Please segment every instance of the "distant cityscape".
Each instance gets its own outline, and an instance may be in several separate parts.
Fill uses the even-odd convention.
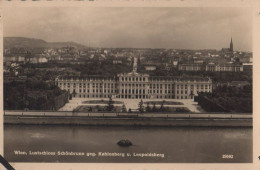
[[[211,96],[211,103],[217,102],[221,109],[219,110],[237,110],[231,106],[225,106],[229,97],[235,97],[226,94],[221,96],[211,95],[215,93],[233,93],[235,87],[235,92],[241,94],[248,90],[252,89],[252,52],[234,51],[235,42],[231,39],[228,45],[229,48],[224,47],[220,50],[209,49],[205,50],[169,49],[148,49],[126,48],[90,48],[73,42],[63,43],[55,43],[49,44],[43,40],[15,37],[6,37],[4,40],[4,75],[5,83],[10,83],[14,81],[23,82],[34,81],[41,81],[51,85],[56,86],[60,91],[56,94],[62,94],[62,91],[66,91],[70,97],[91,98],[132,98],[149,99],[153,98],[162,99],[193,99],[197,100],[199,93],[204,93],[207,97]],[[21,101],[29,97],[36,98],[34,90],[30,90],[22,94]],[[251,112],[252,107],[249,100],[250,96],[246,95],[247,111]],[[12,108],[10,102],[10,97],[6,99],[8,92],[6,92],[5,103],[7,108]],[[15,109],[23,109],[28,107],[28,101],[22,104]],[[57,109],[67,102],[63,99],[64,102],[53,108]]]

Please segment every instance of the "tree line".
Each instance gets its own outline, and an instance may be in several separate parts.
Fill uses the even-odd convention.
[[[65,91],[60,90],[58,87],[53,84],[44,82],[45,81],[38,81],[27,80],[25,81],[18,81],[4,82],[4,109],[7,110],[57,110],[61,107],[66,103],[68,102],[68,100],[69,94]]]

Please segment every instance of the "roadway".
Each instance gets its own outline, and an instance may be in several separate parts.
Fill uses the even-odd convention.
[[[232,113],[176,113],[125,113],[115,113],[103,112],[95,113],[89,112],[91,113],[71,112],[61,111],[57,112],[47,111],[46,112],[42,111],[36,112],[38,111],[4,111],[4,115],[11,116],[53,116],[58,117],[56,116],[66,117],[64,116],[71,117],[116,117],[129,117],[150,118],[208,118],[213,119],[211,118],[222,119],[220,118],[229,119],[252,119],[252,114]]]

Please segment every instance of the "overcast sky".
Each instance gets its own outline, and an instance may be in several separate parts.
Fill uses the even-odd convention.
[[[235,50],[252,51],[252,16],[249,8],[138,8],[134,7],[130,8],[75,8],[77,7],[63,8],[35,7],[33,8],[18,8],[14,10],[8,10],[4,11],[4,36],[17,36],[43,39],[50,42],[65,41],[74,41],[88,46],[101,47],[126,47],[149,48],[171,48],[194,49],[218,49],[229,47],[230,39],[232,35]]]

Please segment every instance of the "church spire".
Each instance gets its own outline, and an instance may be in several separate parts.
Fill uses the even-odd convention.
[[[230,51],[233,52],[233,45],[232,36],[231,38],[230,47]]]

